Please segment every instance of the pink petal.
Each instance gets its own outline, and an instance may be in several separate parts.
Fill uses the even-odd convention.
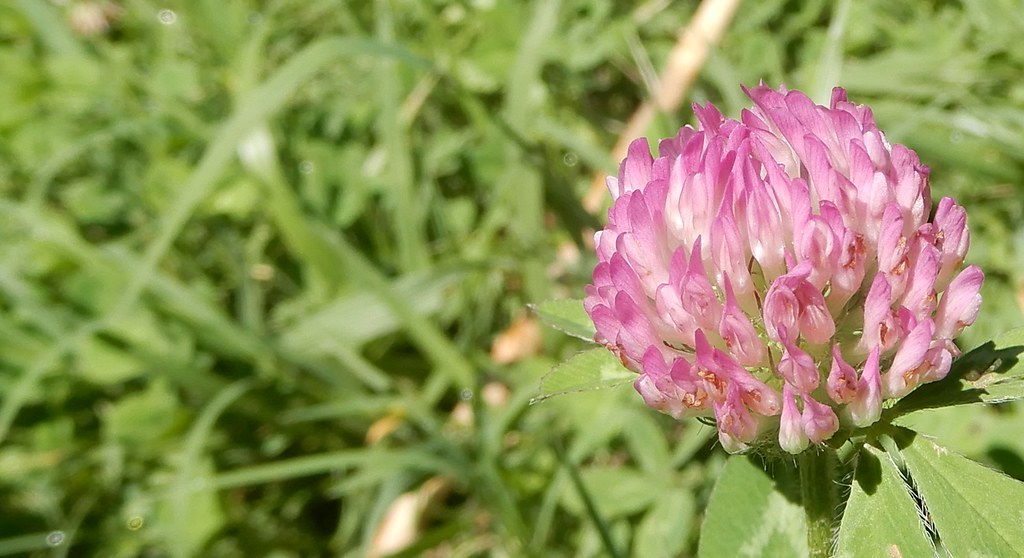
[[[830,285],[831,287],[828,300],[828,307],[834,313],[838,312],[860,288],[864,280],[865,272],[866,251],[863,237],[859,234],[850,229],[846,229],[840,244],[839,255],[836,268],[833,272]]]
[[[908,247],[907,239],[903,234],[904,221],[900,208],[895,204],[888,204],[885,209],[878,240],[877,253],[879,270],[886,275],[892,289],[892,298],[899,298],[902,294],[905,283],[905,276],[907,264],[906,256]]]
[[[727,349],[741,365],[754,366],[759,364],[765,359],[766,349],[749,319],[742,311],[736,301],[730,282],[726,278],[725,283],[726,301],[718,331],[725,343]]]
[[[905,217],[912,228],[917,228],[927,219],[930,208],[931,196],[928,180],[929,170],[927,166],[922,165],[916,153],[905,146],[896,143],[891,150],[891,162],[895,177],[895,186],[894,191],[897,203],[903,208]]]
[[[816,389],[820,381],[820,375],[811,356],[786,338],[785,331],[782,331],[782,342],[785,348],[777,367],[779,374],[802,393],[810,393]]]
[[[819,292],[830,278],[835,267],[838,254],[836,249],[838,242],[830,227],[822,217],[812,215],[804,224],[795,231],[795,248],[798,259],[811,262],[811,271],[807,279]]]
[[[653,159],[648,142],[646,138],[638,138],[629,145],[626,158],[621,163],[616,189],[612,191],[612,196],[615,200],[624,193],[643,189],[649,181],[653,164]]]
[[[643,367],[643,372],[634,382],[634,387],[649,407],[678,417],[679,413],[672,413],[670,408],[674,402],[658,386],[660,380],[668,375],[669,369],[665,363],[660,352],[652,346],[645,354],[642,361]]]
[[[695,338],[695,359],[694,366],[696,375],[704,381],[706,390],[713,401],[720,402],[725,398],[728,379],[715,357],[715,352],[703,331],[698,328]]]
[[[625,357],[631,362],[639,363],[649,346],[662,346],[661,340],[648,318],[637,304],[626,292],[620,292],[615,296],[614,314],[622,326],[615,341],[617,345],[621,346]]]
[[[788,383],[783,386],[783,397],[779,433],[779,441],[781,448],[792,454],[797,454],[803,451],[808,445],[809,441],[804,429],[801,413],[797,405],[792,388]]]
[[[700,327],[716,331],[721,319],[722,308],[706,275],[701,255],[701,240],[699,236],[695,241],[684,280],[678,287],[680,293],[682,306],[692,316]]]
[[[734,453],[746,450],[749,443],[753,441],[757,434],[757,421],[751,414],[742,401],[739,390],[731,386],[724,400],[715,402],[714,409],[720,440],[726,450]]]
[[[873,348],[882,345],[882,335],[881,326],[891,314],[891,307],[892,301],[891,288],[884,274],[879,273],[875,276],[864,303],[864,320],[862,337],[859,346],[865,353]]]
[[[755,377],[724,352],[715,349],[713,357],[718,368],[720,375],[726,377],[731,385],[738,388],[744,403],[753,411],[765,416],[773,416],[779,413],[780,405],[777,392]]]
[[[830,341],[835,333],[835,324],[829,311],[823,296],[820,291],[807,280],[799,280],[795,292],[800,308],[799,322],[801,336],[813,344],[822,344]]]
[[[927,383],[937,381],[944,379],[950,370],[956,346],[951,341],[944,339],[937,339],[932,342],[931,347],[925,357],[923,365],[923,369],[919,373],[919,384]]]
[[[903,397],[917,386],[917,379],[914,372],[921,365],[930,346],[933,334],[935,330],[935,325],[930,319],[925,319],[917,324],[902,342],[884,379],[884,396],[892,398]]]
[[[765,276],[766,281],[770,281],[781,274],[784,270],[783,262],[784,238],[780,214],[768,190],[761,186],[754,186],[744,191],[744,203],[746,211],[746,224],[751,254],[759,264]]]
[[[675,286],[671,284],[664,284],[659,287],[655,294],[655,308],[661,320],[673,326],[678,337],[685,345],[692,347],[694,343],[694,334],[698,327],[696,319],[683,306],[680,294]]]
[[[711,241],[713,258],[717,272],[717,283],[721,286],[728,277],[741,298],[750,298],[752,291],[751,277],[747,267],[749,256],[732,214],[731,203],[728,208],[724,203],[711,228]]]
[[[971,265],[961,271],[950,284],[943,294],[936,311],[936,338],[953,339],[963,328],[974,323],[980,309],[981,301],[980,289],[984,280],[984,274],[978,266]]]
[[[689,363],[684,358],[676,358],[670,366],[666,364],[660,349],[651,346],[643,357],[643,372],[634,383],[634,387],[640,394],[648,406],[677,418],[698,414],[707,409],[707,397],[703,390],[703,383],[691,372]]]
[[[807,396],[803,398],[804,408],[801,416],[805,432],[811,442],[818,444],[832,437],[839,428],[838,418],[832,408],[817,401],[813,397]]]
[[[775,279],[769,287],[763,303],[762,313],[767,335],[773,340],[782,341],[781,331],[785,331],[790,341],[795,340],[799,333],[799,320],[801,311],[800,302],[794,289],[794,283],[804,276],[809,272],[809,265],[803,265],[792,271]]]
[[[876,346],[870,353],[866,362],[858,384],[857,397],[849,403],[847,409],[855,426],[862,427],[872,424],[878,420],[881,412],[882,398],[882,392],[880,372],[880,349]]]
[[[936,289],[941,291],[946,288],[953,275],[963,262],[970,243],[970,236],[966,222],[966,211],[951,198],[945,196],[939,202],[936,208],[936,214],[933,222],[938,230],[936,241],[936,245],[940,252],[941,268],[936,283]]]
[[[908,273],[906,289],[903,296],[903,304],[919,321],[931,315],[935,308],[937,297],[934,287],[939,269],[939,251],[923,237],[918,236],[914,242],[914,248],[911,252],[912,267]]]
[[[856,397],[858,386],[858,379],[856,371],[842,359],[840,348],[838,344],[834,344],[832,350],[833,359],[831,369],[827,381],[827,392],[831,399],[837,403],[842,404],[848,403]]]

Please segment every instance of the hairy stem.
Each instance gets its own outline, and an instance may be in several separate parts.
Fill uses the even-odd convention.
[[[798,464],[802,499],[807,521],[808,535],[808,555],[812,558],[825,558],[831,555],[834,515],[839,505],[839,497],[837,479],[839,473],[838,460],[835,451],[827,447],[822,449],[809,449],[800,454]]]

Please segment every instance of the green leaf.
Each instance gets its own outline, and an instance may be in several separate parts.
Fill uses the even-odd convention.
[[[530,305],[531,309],[548,325],[567,334],[593,343],[596,332],[593,323],[583,307],[582,300],[572,299],[562,299],[543,302],[535,305]]]
[[[926,508],[936,528],[941,542],[952,556],[1024,556],[1024,509],[1019,505],[1024,499],[1024,484],[957,454],[910,430],[900,429],[897,440],[913,480],[924,500]]]
[[[930,556],[934,554],[932,545],[926,534],[918,509],[910,494],[908,485],[887,455],[873,447],[865,445],[859,454],[855,477],[840,529],[836,557],[843,558],[889,556]]]
[[[600,389],[618,386],[635,379],[636,374],[626,369],[612,353],[603,347],[592,349],[578,354],[554,368],[542,378],[539,395],[530,401],[534,403],[554,396],[570,393]]]
[[[925,385],[917,389],[886,412],[889,420],[917,410],[974,403],[999,403],[1024,399],[1024,366],[1019,357],[1024,351],[1024,328],[1018,328],[1007,332],[961,356],[953,365],[947,377],[941,381]]]
[[[785,463],[773,463],[771,473],[764,470],[764,466],[753,457],[732,455],[727,462],[711,495],[700,537],[698,556],[711,558],[725,556],[808,556],[805,512],[801,505],[798,474],[793,466]]]

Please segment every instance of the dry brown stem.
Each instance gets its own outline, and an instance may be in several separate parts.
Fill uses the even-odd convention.
[[[613,150],[614,160],[620,160],[625,157],[628,146],[633,139],[642,135],[658,111],[669,112],[677,110],[706,61],[711,48],[720,41],[741,0],[703,0],[688,26],[682,32],[661,73],[658,86],[652,98],[645,101],[634,112],[620,136]],[[584,208],[594,214],[601,209],[605,195],[605,175],[599,171],[595,176],[591,186],[583,201]]]

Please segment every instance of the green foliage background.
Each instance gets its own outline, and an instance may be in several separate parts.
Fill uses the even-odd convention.
[[[409,556],[599,556],[609,547],[640,557],[694,554],[702,512],[724,458],[699,422],[677,424],[646,409],[628,386],[528,404],[550,366],[580,350],[583,343],[554,331],[542,331],[544,351],[509,365],[490,358],[490,345],[532,302],[579,296],[593,262],[584,240],[601,223],[578,204],[594,173],[615,170],[608,151],[698,4],[692,1],[312,0],[83,1],[11,0],[0,9],[0,554],[136,556],[363,556],[396,498],[434,479],[446,488],[423,511]],[[988,273],[982,318],[960,341],[966,349],[1020,323],[1024,292],[1024,80],[1024,4],[1017,0],[803,2],[747,0],[688,97],[713,102],[733,117],[747,104],[738,85],[764,81],[804,89],[823,102],[837,82],[872,109],[891,140],[912,146],[931,167],[934,196],[953,195],[968,208],[973,240],[970,258]],[[905,421],[984,463],[1024,480],[1024,416],[1017,406],[917,412]],[[74,14],[85,4],[112,6],[110,30],[90,35],[74,30]],[[686,110],[659,117],[649,134],[664,137],[692,117]]]

